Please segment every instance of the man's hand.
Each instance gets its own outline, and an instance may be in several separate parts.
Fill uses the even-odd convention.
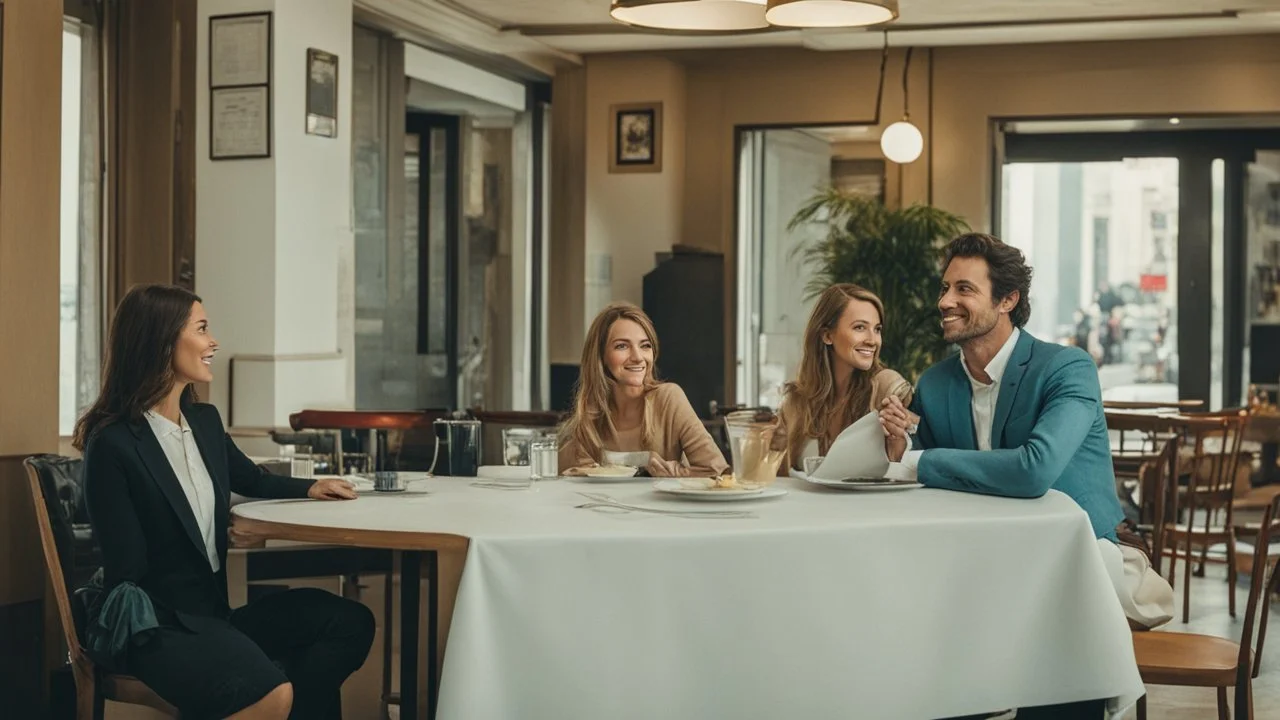
[[[356,499],[358,496],[353,486],[345,480],[336,477],[317,478],[308,491],[308,497],[319,500],[347,500]]]
[[[918,427],[919,417],[906,408],[897,396],[890,396],[882,401],[879,418],[886,437],[885,444],[887,457],[890,461],[899,462],[905,454],[910,445],[910,435],[915,433]]]

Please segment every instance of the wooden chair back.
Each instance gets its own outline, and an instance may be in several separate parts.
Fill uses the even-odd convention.
[[[1187,431],[1190,436],[1191,457],[1188,466],[1182,469],[1189,474],[1189,493],[1188,512],[1193,512],[1197,504],[1202,507],[1225,507],[1229,510],[1234,494],[1236,476],[1241,456],[1241,448],[1248,421],[1248,414],[1240,409],[1224,412],[1187,414]]]
[[[1251,679],[1257,676],[1257,669],[1260,663],[1262,646],[1265,636],[1270,591],[1275,581],[1274,577],[1268,578],[1267,571],[1269,545],[1277,529],[1276,515],[1280,512],[1280,496],[1265,511],[1261,528],[1255,545],[1250,577],[1250,587],[1241,637],[1237,668],[1236,699],[1237,717],[1243,716],[1242,709],[1248,710],[1248,717],[1252,717],[1252,702]],[[1258,617],[1260,604],[1262,616],[1260,624]],[[1259,630],[1255,636],[1255,626]]]
[[[58,499],[47,497],[42,484],[39,470],[33,457],[24,461],[45,563],[52,587],[55,603],[76,681],[78,687],[81,673],[86,673],[92,678],[94,668],[93,663],[84,653],[79,640],[71,605],[69,585],[64,574],[62,560],[59,554],[50,513],[50,502],[56,503]]]

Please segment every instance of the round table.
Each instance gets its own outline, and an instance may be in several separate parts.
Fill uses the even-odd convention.
[[[355,502],[263,501],[234,508],[236,531],[271,538],[398,549],[402,556],[402,659],[402,717],[415,718],[417,613],[419,557],[433,574],[435,553],[459,557],[457,594],[442,591],[441,641],[448,639],[437,707],[431,671],[423,711],[447,718],[557,717],[561,718],[850,717],[939,717],[1099,698],[1129,703],[1143,693],[1127,624],[1098,554],[1088,518],[1069,497],[1053,491],[1034,501],[925,489],[883,492],[838,491],[784,478],[785,497],[732,503],[695,503],[657,494],[646,481],[609,484],[560,479],[515,492],[475,487],[465,478],[435,478],[418,485],[426,493],[363,496]],[[688,518],[582,509],[583,491],[653,508],[748,508],[755,516],[745,519]],[[428,638],[428,667],[438,645]]]

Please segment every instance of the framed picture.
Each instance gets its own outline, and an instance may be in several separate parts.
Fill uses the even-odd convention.
[[[210,159],[216,160],[270,157],[270,109],[269,88],[263,84],[259,86],[211,89],[210,106]]]
[[[336,55],[309,47],[307,51],[306,115],[306,133],[331,138],[337,137],[338,73],[338,59]]]
[[[214,16],[209,19],[209,83],[211,88],[269,84],[271,68],[271,29],[272,13],[257,13]]]
[[[662,172],[662,104],[658,102],[613,105],[610,109],[611,127],[609,157],[609,173],[644,172]]]

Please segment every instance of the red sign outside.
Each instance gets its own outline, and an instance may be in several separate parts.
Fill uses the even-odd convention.
[[[1167,290],[1167,275],[1156,275],[1144,274],[1140,276],[1140,290],[1144,292],[1163,292]]]

